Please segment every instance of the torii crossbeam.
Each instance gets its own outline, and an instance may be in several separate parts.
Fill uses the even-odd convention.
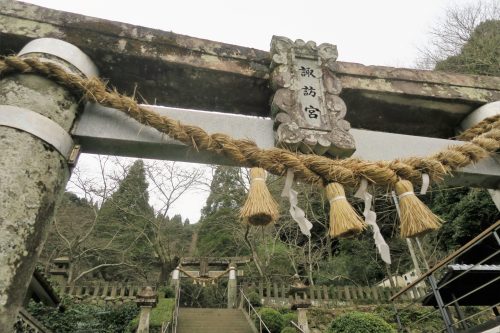
[[[32,53],[49,54],[48,59],[62,63],[68,71],[75,71],[76,63],[87,56],[111,85],[124,93],[132,94],[137,89],[146,101],[157,106],[150,107],[181,121],[202,127],[209,133],[222,132],[237,138],[250,138],[261,148],[274,147],[274,136],[269,101],[272,94],[271,58],[268,52],[73,14],[66,13],[8,0],[0,2],[0,55],[16,54],[31,40],[48,37],[63,40],[79,48],[67,58],[50,59],[55,55],[48,50],[32,49]],[[124,117],[115,110],[89,104],[74,125],[79,106],[78,100],[63,87],[46,78],[21,74],[0,81],[0,103],[5,118],[0,118],[1,179],[0,209],[0,329],[10,328],[17,313],[40,251],[56,203],[69,177],[66,163],[73,158],[71,149],[60,143],[67,139],[79,141],[84,152],[229,164],[233,163],[208,153],[198,154],[179,143]],[[489,115],[499,114],[500,77],[471,76],[336,62],[335,74],[343,89],[337,97],[345,102],[348,112],[345,119],[353,126],[351,133],[358,145],[355,156],[368,160],[392,159],[415,155],[426,155],[458,142],[449,140],[461,127],[468,128]],[[449,182],[462,185],[479,186],[497,190],[500,182],[500,169],[494,158],[486,158],[476,165],[458,170]],[[15,123],[12,118],[21,119],[24,115],[33,122]],[[56,141],[39,139],[45,135]],[[49,130],[40,124],[52,124]]]

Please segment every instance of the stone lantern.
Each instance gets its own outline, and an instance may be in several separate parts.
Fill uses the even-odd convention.
[[[307,295],[309,287],[305,285],[296,273],[291,279],[291,283],[290,288],[288,294],[293,296],[293,300],[291,306],[292,310],[297,310],[298,316],[298,325],[304,333],[309,333],[308,321],[307,316],[307,308],[311,306],[311,302]]]
[[[49,273],[54,281],[62,288],[65,284],[66,285],[69,274],[70,268],[70,261],[68,256],[64,256],[57,258],[53,259],[52,264],[52,266],[49,272]]]
[[[292,311],[300,308],[307,308],[311,306],[311,302],[307,296],[307,292],[309,288],[301,281],[299,276],[296,273],[291,279],[291,283],[290,288],[288,294],[293,296]]]
[[[149,333],[149,325],[151,309],[155,307],[158,301],[158,295],[151,287],[147,286],[147,287],[142,288],[140,292],[136,296],[136,301],[135,299],[136,305],[140,307],[140,315],[139,322],[137,330],[137,333]]]

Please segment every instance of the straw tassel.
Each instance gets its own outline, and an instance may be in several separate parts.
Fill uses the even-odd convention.
[[[276,202],[273,198],[268,189],[265,182],[266,173],[264,169],[255,167],[250,170],[250,187],[247,199],[241,210],[240,215],[244,223],[248,223],[255,226],[265,226],[277,220],[279,216],[278,204]]]
[[[329,233],[332,238],[337,237],[348,237],[359,233],[365,229],[366,225],[363,220],[346,199],[344,189],[342,185],[338,183],[330,183],[325,187],[327,197],[330,203],[330,229]]]
[[[437,229],[441,226],[442,220],[437,216],[415,195],[412,183],[407,180],[399,180],[395,185],[395,190],[398,195],[400,211],[400,229],[401,237],[405,238],[416,237]]]

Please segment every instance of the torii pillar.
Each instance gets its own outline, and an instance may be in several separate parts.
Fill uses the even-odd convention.
[[[228,295],[227,299],[228,303],[227,306],[229,309],[236,308],[237,298],[237,272],[235,263],[230,265],[229,270],[228,291]]]
[[[170,282],[171,286],[175,288],[176,290],[180,285],[180,268],[178,265],[172,273],[171,281]]]
[[[78,98],[52,80],[32,74],[14,74],[0,79],[0,260],[0,332],[10,332],[13,328],[14,322],[26,294],[28,286],[54,214],[54,210],[60,199],[70,175],[68,162],[74,154],[73,143],[68,133],[72,127],[79,108]],[[55,62],[69,72],[91,76],[97,75],[97,71],[91,60],[80,50],[71,44],[56,39],[38,39],[27,44],[19,54],[23,57],[35,56],[48,62]]]

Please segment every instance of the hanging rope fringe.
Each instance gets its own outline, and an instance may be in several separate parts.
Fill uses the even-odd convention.
[[[330,182],[336,182],[340,187],[344,186],[355,187],[364,176],[377,186],[392,187],[396,184],[396,191],[401,192],[401,229],[403,237],[411,237],[439,227],[439,218],[435,217],[415,195],[406,195],[406,191],[414,193],[411,184],[399,183],[397,178],[402,177],[416,184],[422,180],[422,174],[427,174],[433,182],[442,180],[445,175],[492,155],[500,148],[500,115],[491,116],[459,135],[457,139],[469,142],[451,146],[437,153],[426,157],[411,157],[390,161],[366,161],[354,158],[335,160],[321,156],[296,153],[279,148],[261,149],[254,142],[243,139],[235,139],[227,135],[219,133],[209,134],[199,127],[186,124],[159,114],[139,104],[132,98],[109,88],[102,80],[95,78],[88,79],[67,72],[57,64],[43,61],[35,57],[23,58],[16,56],[0,57],[0,77],[13,73],[34,73],[47,77],[64,86],[71,91],[82,96],[84,100],[117,109],[145,126],[149,126],[199,151],[209,151],[228,157],[240,166],[253,167],[259,166],[271,173],[282,176],[290,169],[293,169],[297,178],[312,184],[321,185]],[[338,225],[331,223],[330,232],[335,235],[348,234],[352,231],[363,229],[363,223],[346,200],[335,200],[336,195],[332,194],[332,206],[338,206],[341,202],[345,202],[345,211],[336,212],[332,209],[330,216]],[[277,218],[277,209],[270,207],[266,214],[272,218],[261,220],[257,218],[257,223],[269,223]],[[350,223],[344,221],[342,214],[354,217]],[[326,194],[336,192],[329,183]],[[272,207],[271,201],[264,200]],[[422,221],[417,220],[423,217]]]
[[[209,134],[199,127],[181,123],[166,116],[162,116],[146,107],[140,105],[132,98],[108,88],[104,82],[95,78],[88,79],[67,72],[56,64],[42,61],[37,58],[21,58],[17,56],[0,57],[0,77],[13,73],[34,73],[50,78],[82,96],[86,101],[117,109],[144,125],[152,127],[174,139],[198,150],[215,152],[230,158],[239,165],[249,167],[258,166],[276,175],[284,175],[288,169],[293,169],[297,178],[316,185],[324,185],[324,181],[330,182],[334,181],[350,187],[356,187],[361,177],[368,177],[375,186],[393,186],[399,175],[415,183],[420,182],[422,173],[428,173],[432,181],[441,181],[444,175],[491,155],[500,148],[500,115],[489,117],[461,134],[458,139],[469,142],[464,144],[452,146],[435,154],[424,157],[412,157],[391,161],[365,161],[354,158],[334,160],[322,156],[297,154],[287,150],[277,148],[261,149],[249,140],[235,139],[220,133]]]
[[[338,183],[330,183],[325,188],[327,197],[330,203],[330,218],[329,222],[330,226],[330,235],[332,238],[339,237],[349,237],[359,233],[365,229],[366,227],[362,219],[349,203],[346,198],[344,189],[342,185]]]
[[[363,215],[365,218],[365,223],[372,227],[373,235],[376,246],[379,253],[383,261],[388,264],[391,264],[390,249],[388,245],[382,235],[379,227],[376,222],[377,216],[376,212],[371,209],[373,196],[368,192],[368,182],[364,177],[361,182],[360,186],[354,197],[364,200],[364,208]]]
[[[260,168],[252,168],[250,171],[250,187],[247,199],[239,214],[245,224],[246,223],[256,226],[265,226],[277,220],[279,216],[279,212],[278,205],[270,193],[265,182],[266,173],[264,169]]]
[[[290,205],[290,209],[289,211],[291,216],[297,223],[302,233],[303,234],[309,237],[311,236],[310,230],[311,230],[313,226],[311,222],[305,217],[305,213],[298,205],[298,192],[292,188],[294,176],[294,170],[288,169],[284,187],[281,196],[289,198]]]
[[[179,268],[179,272],[180,272],[187,276],[187,277],[192,279],[194,285],[198,284],[203,286],[204,287],[205,287],[207,283],[211,283],[213,285],[223,276],[229,273],[230,269],[227,269],[216,276],[212,277],[198,277],[189,273],[181,268]]]
[[[437,229],[440,227],[442,220],[437,216],[415,195],[412,183],[406,180],[400,180],[395,185],[395,190],[398,195],[400,216],[400,229],[401,237],[406,238],[416,237]]]

